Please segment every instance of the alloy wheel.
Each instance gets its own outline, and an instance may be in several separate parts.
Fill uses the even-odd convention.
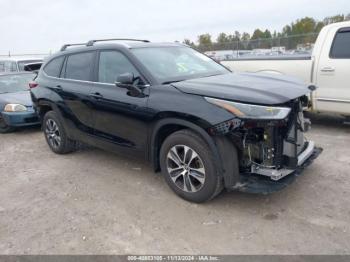
[[[56,149],[60,146],[61,142],[61,138],[59,129],[57,124],[53,119],[49,119],[46,121],[46,125],[45,132],[46,136],[50,145],[51,146]]]
[[[205,172],[205,168],[202,160],[197,152],[188,146],[184,145],[174,145],[169,151],[167,155],[166,163],[168,172],[170,177],[172,181],[177,187],[186,192],[190,193],[194,193],[199,191],[204,185],[206,176]]]

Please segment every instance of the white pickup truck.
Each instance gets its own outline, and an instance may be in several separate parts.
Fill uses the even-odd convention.
[[[318,88],[311,94],[312,104],[312,110],[316,112],[331,112],[341,114],[350,118],[350,21],[346,22],[336,23],[324,27],[320,33],[314,46],[313,52],[311,56],[288,56],[239,58],[229,61],[222,61],[221,63],[234,71],[258,72],[262,73],[283,74],[293,76],[303,80],[307,84],[316,86]]]

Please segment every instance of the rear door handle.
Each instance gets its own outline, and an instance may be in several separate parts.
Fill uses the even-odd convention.
[[[330,67],[325,67],[321,69],[321,72],[333,72],[336,70],[334,68]]]
[[[97,92],[95,93],[91,93],[89,96],[96,99],[100,99],[104,97],[99,93]]]
[[[55,90],[63,90],[61,85],[57,85],[53,87],[50,87]]]

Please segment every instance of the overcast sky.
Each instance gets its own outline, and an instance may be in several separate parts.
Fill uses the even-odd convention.
[[[172,0],[32,0],[0,0],[0,54],[15,53],[31,53],[55,51],[64,43],[79,42],[97,38],[120,37],[144,38],[154,41],[182,41],[185,37],[196,41],[198,34],[209,33],[216,36],[220,32],[246,31],[250,33],[256,28],[275,30],[280,30],[286,24],[298,18],[309,16],[319,19],[340,13],[350,13],[350,0],[333,0],[329,1],[313,0],[292,0],[288,1],[278,0]]]

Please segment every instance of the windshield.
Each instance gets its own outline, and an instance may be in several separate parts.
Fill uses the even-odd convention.
[[[25,91],[29,89],[29,83],[35,76],[35,74],[16,74],[12,75],[4,75],[0,76],[0,94],[5,93],[12,93],[16,92]]]
[[[144,48],[136,48],[131,50],[133,53],[152,74],[156,79],[162,83],[167,83],[189,79],[214,75],[229,73],[227,69],[206,56],[188,47],[148,47]]]
[[[41,59],[36,59],[38,60],[24,60],[18,61],[19,72],[20,71],[25,71],[24,68],[25,65],[28,64],[39,62],[43,62],[42,61]]]

